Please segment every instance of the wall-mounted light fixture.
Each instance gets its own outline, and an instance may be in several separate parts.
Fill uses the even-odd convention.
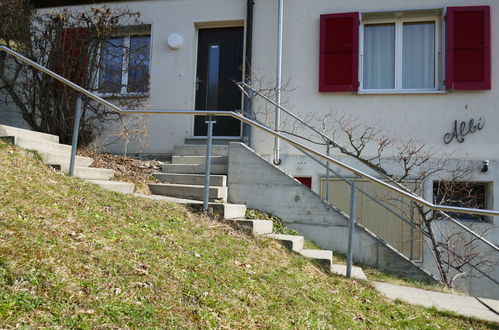
[[[481,172],[485,172],[484,173],[488,171],[490,161],[489,163],[489,160],[485,160],[483,161],[482,162],[482,168]]]
[[[172,49],[176,50],[180,49],[183,45],[183,39],[181,35],[177,33],[171,33],[168,37],[168,46]]]

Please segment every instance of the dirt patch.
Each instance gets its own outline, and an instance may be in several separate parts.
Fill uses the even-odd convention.
[[[93,158],[94,160],[90,167],[111,169],[115,171],[115,174],[111,180],[116,181],[123,181],[133,183],[136,185],[135,193],[151,194],[146,184],[149,183],[158,182],[152,175],[152,173],[161,172],[161,162],[154,160],[143,160],[110,154],[101,153],[84,149],[78,151],[78,155]]]

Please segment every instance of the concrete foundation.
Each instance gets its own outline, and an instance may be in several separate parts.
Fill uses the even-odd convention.
[[[278,168],[269,163],[244,144],[235,142],[230,144],[228,177],[229,193],[229,202],[245,204],[249,207],[272,213],[280,217],[285,225],[298,231],[308,239],[313,241],[323,248],[342,253],[347,253],[348,217],[324,201],[314,192]],[[437,282],[430,274],[416,265],[385,242],[362,226],[357,225],[355,233],[354,250],[354,260],[377,268],[383,271],[427,282]]]

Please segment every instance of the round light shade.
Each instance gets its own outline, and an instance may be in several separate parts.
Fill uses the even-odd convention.
[[[181,35],[177,33],[171,33],[168,37],[168,46],[171,48],[176,50],[181,48],[183,45],[183,39]]]

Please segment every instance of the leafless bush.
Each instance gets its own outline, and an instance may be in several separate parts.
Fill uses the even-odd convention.
[[[362,122],[357,118],[332,112],[325,114],[316,110],[300,116],[301,122],[284,114],[281,132],[304,140],[321,148],[327,145],[342,154],[353,158],[377,172],[380,178],[412,194],[421,194],[424,183],[438,182],[434,188],[435,204],[453,205],[471,208],[485,208],[484,196],[478,196],[473,177],[479,170],[468,161],[453,159],[452,155],[429,147],[423,142],[411,137],[404,139],[393,137],[377,128]],[[460,218],[462,214],[441,215],[406,198],[387,193],[374,195],[379,200],[395,208],[407,218],[418,231],[428,237],[427,243],[435,259],[443,283],[448,286],[452,286],[457,277],[481,277],[483,273],[463,270],[483,267],[488,269],[496,265],[490,259],[482,242],[462,230],[455,230],[444,235],[440,232],[435,234],[435,220],[448,217]],[[264,99],[264,106],[259,107],[256,112],[256,119],[270,127],[275,105],[270,101],[275,90],[259,82],[250,96]],[[401,184],[408,180],[415,183],[409,189]],[[473,217],[477,221],[486,221],[485,217]],[[313,127],[315,131],[311,130],[307,125]]]
[[[63,9],[52,11],[35,11],[28,0],[0,0],[0,42],[88,90],[98,91],[99,73],[103,68],[103,58],[112,54],[105,54],[106,46],[113,37],[120,35],[124,26],[139,24],[139,14],[132,12],[126,7],[114,7],[103,6],[86,9]],[[0,92],[8,95],[9,100],[14,103],[23,118],[33,130],[58,135],[62,143],[69,143],[71,139],[77,99],[81,94],[17,59],[3,55],[0,59]],[[81,145],[87,145],[100,134],[106,123],[119,120],[119,115],[88,99],[83,99],[82,120],[79,134]],[[140,94],[112,99],[124,108],[135,108],[143,105],[144,99]],[[124,45],[120,45],[126,56],[133,56],[133,52],[140,51]],[[114,88],[111,93],[106,93],[107,97],[120,96],[121,88]]]

